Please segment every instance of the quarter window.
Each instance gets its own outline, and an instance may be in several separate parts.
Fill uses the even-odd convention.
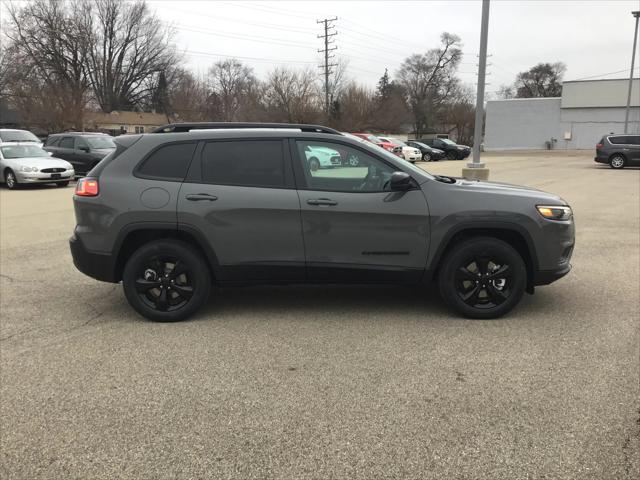
[[[260,140],[250,141],[244,140],[242,141],[230,141],[210,142],[205,145],[202,156],[202,181],[213,184],[264,187],[285,187],[285,167],[283,149],[283,144],[281,140]]]
[[[313,190],[349,192],[377,192],[390,190],[389,181],[395,169],[391,166],[363,151],[346,145],[327,142],[305,141],[296,141],[298,153],[308,189]]]
[[[49,137],[46,141],[46,146],[57,146],[61,139],[61,137]]]
[[[196,146],[195,142],[188,143],[172,144],[161,147],[153,152],[138,169],[137,173],[142,176],[169,180],[176,181],[174,180],[182,181],[185,177]]]

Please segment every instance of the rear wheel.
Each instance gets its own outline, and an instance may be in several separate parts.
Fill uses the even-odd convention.
[[[477,237],[465,241],[459,244],[446,256],[440,269],[438,281],[441,294],[446,303],[459,313],[469,318],[484,319],[497,318],[509,312],[520,300],[526,287],[527,273],[523,259],[516,250],[504,241],[489,237]]]
[[[143,316],[151,320],[162,322],[171,322],[183,320],[195,313],[207,300],[210,292],[211,280],[204,259],[189,245],[181,241],[166,239],[149,243],[136,250],[126,263],[123,274],[123,287],[125,295],[131,306]]]
[[[609,160],[609,164],[611,168],[616,169],[621,169],[625,167],[626,161],[624,157],[624,156],[617,154],[612,156]]]
[[[448,151],[446,154],[447,159],[452,160],[457,160],[458,158],[458,156],[456,152],[452,151]]]
[[[5,170],[5,181],[7,188],[12,189],[17,189],[19,186],[17,179],[14,172],[10,169]]]

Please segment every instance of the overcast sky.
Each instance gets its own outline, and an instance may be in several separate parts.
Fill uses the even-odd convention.
[[[316,19],[337,17],[335,43],[338,48],[334,54],[349,61],[348,76],[373,87],[386,68],[393,74],[407,55],[438,47],[440,33],[445,31],[457,34],[462,38],[464,55],[459,74],[465,83],[475,84],[481,10],[481,1],[266,1],[150,0],[149,4],[163,20],[175,27],[177,43],[186,64],[196,72],[203,73],[214,61],[234,56],[251,65],[260,78],[277,65],[315,68],[320,59],[317,49],[324,47],[317,35],[323,32]],[[489,39],[488,91],[494,91],[504,84],[511,83],[517,73],[539,62],[564,62],[568,66],[565,81],[587,77],[606,78],[625,78],[630,65],[634,23],[631,10],[640,10],[640,0],[574,1],[506,1],[492,0],[491,5]]]

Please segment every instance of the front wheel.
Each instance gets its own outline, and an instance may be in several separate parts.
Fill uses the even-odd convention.
[[[614,169],[623,169],[625,165],[625,158],[621,155],[617,154],[619,155],[614,155],[610,158],[609,163],[610,167]]]
[[[152,242],[142,246],[132,254],[126,263],[123,274],[123,287],[126,298],[132,307],[143,316],[151,320],[162,322],[172,322],[186,319],[196,312],[208,299],[211,286],[211,280],[205,261],[195,249],[183,242],[170,239],[165,239]]]
[[[320,165],[319,160],[314,157],[312,157],[309,161],[309,167],[312,172],[313,172],[317,171],[320,167]]]
[[[525,290],[527,278],[526,267],[522,258],[512,246],[501,240],[489,237],[477,237],[465,241],[455,246],[445,258],[439,272],[438,280],[440,293],[445,302],[463,316],[478,319],[489,319],[499,317],[507,313],[518,304]]]
[[[424,153],[422,157],[422,160],[426,162],[432,161],[431,160],[431,155],[428,153]]]
[[[16,177],[14,172],[12,170],[8,169],[5,173],[5,183],[8,189],[17,189],[19,185]]]
[[[458,156],[456,152],[452,151],[448,151],[446,154],[446,158],[450,160],[457,160],[458,158]]]

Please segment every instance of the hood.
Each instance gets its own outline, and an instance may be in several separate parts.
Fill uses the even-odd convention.
[[[48,168],[58,168],[73,169],[72,165],[67,161],[54,157],[22,157],[20,158],[5,159],[4,162],[17,166],[24,166],[35,167],[39,169]]]
[[[455,184],[452,184],[452,187],[465,189],[476,192],[483,192],[500,195],[518,196],[522,197],[535,198],[542,202],[549,203],[553,205],[566,205],[567,203],[559,196],[531,187],[498,182],[482,181],[468,180],[461,178],[456,178]]]

